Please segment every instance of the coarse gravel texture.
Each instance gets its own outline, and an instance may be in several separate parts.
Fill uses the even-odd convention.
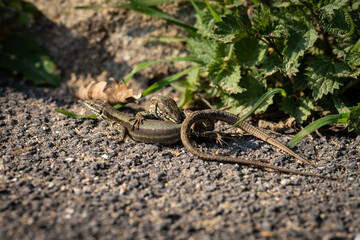
[[[339,136],[334,132],[321,138],[313,134],[314,139],[305,138],[296,146],[295,151],[316,164],[324,175],[341,178],[337,181],[287,174],[253,167],[202,161],[189,154],[180,143],[172,146],[155,145],[138,143],[128,139],[120,144],[117,139],[117,132],[106,123],[95,119],[72,119],[53,111],[58,108],[82,114],[86,112],[84,106],[70,95],[87,80],[106,78],[110,76],[119,79],[140,62],[187,55],[186,49],[180,44],[152,42],[144,45],[148,36],[159,35],[179,36],[184,33],[160,20],[154,20],[124,9],[97,11],[86,11],[74,10],[75,6],[110,2],[105,0],[50,1],[46,0],[31,0],[35,5],[43,11],[46,17],[26,33],[46,48],[51,54],[62,72],[62,86],[54,89],[33,86],[6,72],[0,71],[0,239],[242,239],[360,239],[360,189],[359,185],[360,149],[360,138],[353,135]],[[275,165],[303,171],[318,173],[310,167],[296,163],[292,157],[251,136],[244,136],[221,147],[226,154],[250,159],[263,158]],[[145,70],[134,76],[133,88],[144,89],[153,81],[185,69],[187,63],[164,63]],[[187,5],[176,5],[175,10],[167,9],[171,14],[186,18]],[[212,151],[215,155],[221,149],[213,143],[198,143],[203,151]],[[285,144],[290,140],[290,136],[283,135],[275,137]],[[144,101],[141,106],[147,108]]]
[[[353,239],[360,234],[359,162],[360,137],[328,137],[302,140],[295,150],[312,161],[322,169],[321,173],[342,178],[336,181],[286,174],[252,167],[201,161],[188,154],[182,145],[167,146],[138,143],[129,139],[122,143],[116,141],[117,132],[106,123],[95,119],[72,119],[55,112],[55,107],[85,114],[84,106],[76,101],[62,99],[51,94],[51,90],[18,83],[6,73],[2,73],[0,96],[0,133],[1,137],[0,170],[0,235],[2,239],[217,239],[257,239],[261,238],[292,239]],[[245,136],[224,146],[231,156],[268,159],[270,163],[299,170],[314,171],[307,166],[300,165],[286,154],[250,136]],[[201,148],[214,147],[211,143],[207,144],[201,143]],[[290,139],[285,136],[277,138],[285,143]]]

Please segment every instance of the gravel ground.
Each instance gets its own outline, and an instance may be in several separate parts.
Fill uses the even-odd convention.
[[[87,81],[111,76],[118,80],[137,64],[143,61],[187,55],[186,50],[181,44],[144,43],[148,37],[154,35],[181,36],[184,32],[159,20],[151,19],[123,9],[100,11],[75,11],[74,6],[110,2],[105,0],[50,1],[45,0],[31,0],[47,17],[26,33],[48,49],[62,72],[62,86],[56,89],[40,88],[26,84],[19,79],[0,70],[0,239],[226,239],[360,239],[360,206],[359,167],[360,137],[328,135],[322,138],[304,139],[294,150],[317,164],[322,170],[322,174],[340,177],[340,181],[334,181],[287,174],[245,166],[202,161],[188,154],[181,144],[170,146],[144,144],[128,140],[120,144],[117,140],[117,132],[104,122],[94,119],[78,120],[69,118],[55,112],[56,107],[85,115],[85,107],[69,95]],[[268,159],[271,164],[311,172],[311,168],[295,163],[291,157],[250,136],[243,136],[237,141],[233,141],[223,147],[227,154],[248,159],[261,158]],[[155,65],[134,76],[133,88],[145,89],[152,81],[187,68],[188,64],[179,62]],[[191,11],[185,6],[167,9],[171,14],[185,18]],[[211,143],[201,143],[202,150],[218,152],[217,148]],[[278,140],[286,143],[291,139],[287,136],[279,136]]]
[[[104,122],[96,119],[75,120],[54,112],[55,107],[85,114],[84,107],[78,102],[61,98],[53,94],[53,90],[29,86],[0,71],[1,86],[0,95],[1,110],[0,115],[1,153],[0,182],[0,238],[5,239],[208,239],[230,238],[239,239],[279,238],[284,239],[360,239],[360,210],[359,163],[360,137],[328,137],[303,140],[295,150],[317,164],[326,174],[343,178],[338,181],[292,175],[245,166],[202,161],[188,154],[181,144],[170,146],[143,144],[129,140],[119,144],[116,138],[117,132]],[[243,136],[239,141],[231,142],[225,147],[229,154],[249,158],[268,158],[270,163],[301,170],[312,171],[308,167],[297,164],[289,156],[250,136]],[[287,142],[290,137],[278,137],[279,141]],[[209,144],[201,144],[202,148],[213,147]]]

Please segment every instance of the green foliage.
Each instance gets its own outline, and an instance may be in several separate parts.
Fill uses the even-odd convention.
[[[306,64],[307,66],[306,71],[307,79],[309,83],[309,87],[313,90],[313,94],[314,100],[320,99],[329,93],[333,93],[332,94],[342,86],[345,79],[338,77],[344,74],[350,73],[348,67],[345,63],[341,62],[332,62],[328,59],[321,58],[317,57],[311,57]]]
[[[2,0],[0,3],[0,37],[11,29],[8,28],[15,28],[26,27],[30,25],[38,18],[42,16],[42,14],[35,6],[30,3],[24,1],[16,0]]]
[[[41,85],[46,84],[56,86],[60,84],[60,77],[56,72],[56,68],[55,64],[51,61],[50,56],[39,46],[34,42],[28,39],[12,36],[6,38],[6,40],[0,43],[0,66],[12,71],[15,73],[21,73],[27,79],[32,81],[36,84]]]
[[[286,113],[294,117],[297,122],[302,122],[306,120],[311,114],[311,111],[314,107],[313,100],[308,97],[301,97],[296,99],[294,98],[288,97],[283,100],[280,105],[281,105],[280,109],[284,111]]]
[[[290,29],[288,33],[289,37],[285,43],[285,47],[283,51],[284,58],[283,59],[284,70],[285,70],[287,75],[296,74],[300,65],[299,60],[304,55],[306,50],[313,46],[318,37],[317,32],[312,28],[308,29],[305,25],[303,28]]]
[[[60,77],[56,70],[56,66],[47,52],[34,42],[17,34],[22,28],[30,26],[36,19],[42,16],[42,13],[32,4],[24,1],[16,0],[0,0],[0,67],[4,68],[13,72],[14,74],[21,73],[24,78],[31,81],[35,84],[57,86],[60,84]]]
[[[349,118],[349,124],[348,128],[350,132],[351,131],[355,130],[355,131],[359,136],[360,134],[360,103],[358,103],[357,106],[351,107],[350,106],[351,114]]]
[[[288,143],[288,147],[292,148],[293,147],[303,138],[307,135],[321,127],[329,124],[338,123],[345,123],[349,120],[350,114],[351,113],[341,113],[339,114],[331,114],[319,119],[318,119],[307,126],[300,132]]]
[[[222,42],[225,43],[232,43],[236,41],[236,40],[246,36],[246,28],[244,27],[244,23],[242,22],[240,17],[237,17],[232,14],[229,14],[223,17],[221,22],[216,23],[216,27],[214,30],[214,36],[217,40]]]
[[[280,0],[268,1],[266,6],[262,1],[254,0],[252,6],[245,1],[231,0],[200,3],[190,0],[197,21],[187,42],[191,56],[198,60],[198,68],[190,70],[184,82],[175,86],[182,93],[181,106],[191,101],[194,93],[202,92],[217,108],[231,106],[230,111],[237,114],[245,114],[256,106],[257,112],[266,110],[269,105],[275,103],[280,110],[294,117],[298,123],[304,123],[315,111],[324,110],[336,113],[335,98],[340,100],[347,112],[333,114],[318,121],[301,134],[306,134],[325,124],[340,122],[345,124],[352,130],[359,132],[360,95],[355,93],[360,91],[359,77],[360,73],[360,5],[358,0],[310,0],[288,1]],[[145,9],[138,1],[130,0],[131,7],[123,6],[153,16],[147,9],[156,9],[153,5]],[[265,98],[272,90],[282,88],[282,96]],[[185,24],[158,13],[157,16],[180,26]],[[346,105],[355,106],[347,109]],[[258,100],[262,99],[260,106]]]
[[[243,66],[246,66],[250,68],[254,67],[257,65],[261,64],[265,59],[267,52],[267,45],[261,41],[255,38],[251,37],[244,37],[239,41],[235,43],[235,48],[234,52],[237,58],[238,63]]]
[[[272,101],[273,96],[278,93],[282,93],[280,94],[284,97],[286,97],[286,92],[282,89],[277,88],[270,90],[263,94],[253,106],[251,110],[249,111],[243,116],[241,118],[237,123],[232,126],[233,127],[237,126],[238,125],[247,118],[254,113],[260,108],[261,110],[261,106],[268,104],[267,100],[268,101]]]

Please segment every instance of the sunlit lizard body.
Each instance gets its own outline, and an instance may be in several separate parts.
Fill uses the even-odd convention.
[[[225,156],[212,155],[198,151],[191,143],[191,135],[195,125],[201,125],[204,121],[206,126],[211,118],[211,122],[218,120],[232,124],[236,123],[239,119],[236,115],[217,110],[205,110],[195,112],[185,119],[182,125],[171,121],[166,117],[166,121],[162,120],[144,119],[143,116],[148,116],[147,114],[141,113],[134,118],[132,115],[118,111],[108,104],[101,101],[96,100],[94,101],[85,101],[85,105],[99,117],[107,121],[120,132],[120,140],[123,140],[127,134],[134,140],[147,143],[153,143],[172,144],[180,141],[180,131],[182,142],[189,152],[202,159],[212,161],[236,163],[261,167],[267,168],[283,172],[308,176],[332,179],[333,178],[316,174],[303,172],[279,167],[253,160],[247,160]],[[252,125],[243,123],[238,126],[253,135],[268,142],[271,138]],[[175,113],[174,116],[181,116],[180,109],[176,108],[179,113]],[[156,108],[149,108],[153,111],[163,112]],[[139,123],[138,116],[141,116],[141,120]],[[157,98],[155,102],[159,100],[162,98]],[[292,155],[298,156],[294,152]],[[161,117],[162,114],[157,114]],[[281,143],[278,143],[285,148]]]

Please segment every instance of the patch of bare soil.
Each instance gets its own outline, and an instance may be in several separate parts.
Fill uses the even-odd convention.
[[[188,53],[184,45],[180,42],[165,43],[151,38],[153,36],[163,36],[172,37],[187,36],[183,29],[159,19],[155,19],[123,8],[109,8],[101,10],[92,10],[76,9],[76,7],[93,5],[116,6],[116,4],[105,0],[93,1],[89,0],[81,1],[60,1],[32,0],[31,2],[44,13],[45,17],[34,25],[27,33],[49,51],[57,65],[61,69],[63,82],[62,88],[73,93],[80,86],[93,80],[103,80],[113,76],[118,81],[132,70],[137,64],[147,61],[165,59],[172,57],[187,56]],[[143,90],[156,80],[178,72],[188,67],[190,63],[186,62],[167,62],[153,65],[136,74],[130,83],[130,87],[139,91]],[[193,10],[190,6],[179,3],[175,3],[167,6],[163,10],[184,21],[190,22],[195,20],[190,17]]]

